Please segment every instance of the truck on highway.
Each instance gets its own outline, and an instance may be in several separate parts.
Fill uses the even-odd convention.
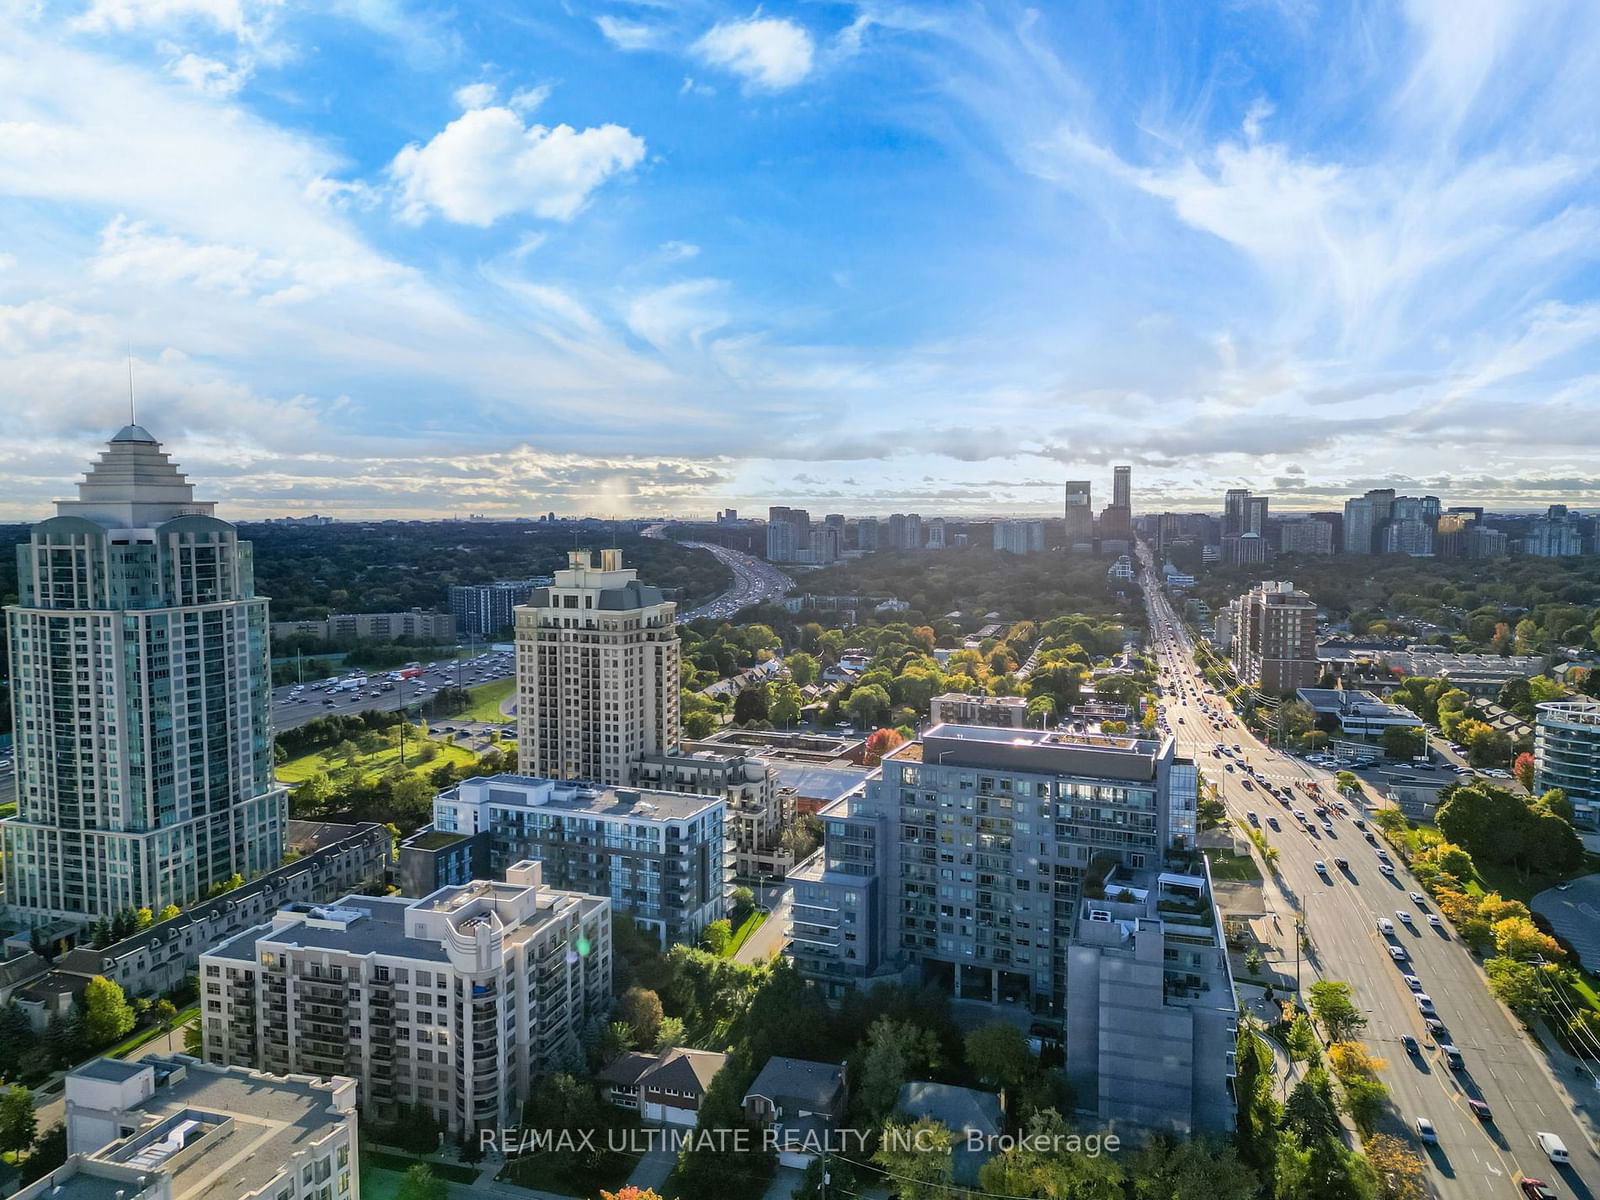
[[[367,677],[363,675],[345,677],[333,684],[331,691],[344,691],[359,690],[366,687],[368,683]]]

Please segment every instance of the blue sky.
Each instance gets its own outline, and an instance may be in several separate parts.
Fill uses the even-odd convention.
[[[126,413],[128,346],[144,420],[228,512],[689,514],[797,502],[821,511],[1057,512],[1064,478],[1090,478],[1104,494],[1113,462],[1134,463],[1138,509],[1217,507],[1226,487],[1255,486],[1284,508],[1317,508],[1379,483],[1506,507],[1600,504],[1596,181],[1600,8],[1588,3],[877,3],[722,4],[716,0],[481,0],[444,6],[399,0],[83,0],[77,4],[0,0],[0,447],[3,515],[35,515]]]

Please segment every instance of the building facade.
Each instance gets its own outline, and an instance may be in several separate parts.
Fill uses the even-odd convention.
[[[134,424],[119,431],[79,485],[77,500],[57,502],[57,515],[38,524],[17,551],[19,602],[6,609],[14,713],[18,813],[0,824],[6,870],[6,900],[17,920],[30,925],[63,918],[88,922],[127,907],[186,905],[236,872],[248,877],[279,865],[283,851],[288,792],[273,780],[267,600],[255,594],[251,549],[231,524],[218,519],[147,431]]]
[[[363,1113],[392,1120],[403,1106],[420,1106],[456,1137],[515,1121],[536,1077],[576,1054],[584,1026],[607,1015],[611,1001],[610,904],[604,897],[551,889],[543,883],[539,863],[521,863],[509,869],[505,883],[476,881],[422,898],[348,896],[331,906],[290,906],[269,924],[246,931],[201,956],[204,1049],[207,1062],[357,1079]]]
[[[1036,1013],[1060,1016],[1065,1001],[1067,948],[1080,896],[1099,886],[1114,863],[1133,870],[1160,866],[1169,850],[1194,846],[1197,778],[1194,762],[1176,758],[1173,741],[1085,733],[939,724],[884,757],[881,774],[821,812],[825,846],[794,873],[792,950],[797,966],[833,997],[889,972],[937,984],[958,998],[1027,1004]]]
[[[1021,728],[1027,725],[1028,700],[1017,696],[993,697],[983,694],[947,693],[932,698],[930,705],[930,724],[973,725]]]
[[[1038,553],[1044,551],[1044,526],[1041,520],[1002,520],[994,523],[992,527],[993,549],[1014,554]]]
[[[611,788],[504,775],[464,781],[434,798],[434,829],[440,833],[472,836],[488,831],[491,875],[499,876],[512,864],[525,859],[540,860],[549,885],[609,898],[616,912],[626,913],[665,944],[697,941],[707,925],[725,916],[732,870],[726,800],[722,796]]]
[[[415,609],[405,612],[346,614],[336,614],[324,619],[273,622],[271,626],[272,637],[276,640],[298,637],[345,641],[372,640],[387,640],[406,638],[436,640],[441,643],[453,642],[456,632],[456,617],[450,613],[435,613]]]
[[[456,633],[464,637],[485,638],[509,629],[514,625],[514,607],[526,603],[536,588],[548,584],[549,579],[502,580],[489,583],[451,586],[449,596],[451,615]]]
[[[726,802],[726,821],[731,834],[733,871],[736,877],[753,880],[783,877],[793,865],[793,857],[783,847],[783,832],[795,817],[794,792],[778,787],[778,773],[754,754],[703,751],[645,756],[633,765],[630,785],[647,790],[723,796]]]
[[[1237,622],[1233,635],[1233,657],[1242,683],[1276,695],[1316,686],[1322,670],[1316,652],[1316,605],[1306,593],[1296,590],[1290,582],[1265,581],[1239,599]]]
[[[1086,552],[1092,550],[1094,537],[1094,517],[1092,505],[1090,481],[1068,481],[1065,485],[1065,520],[1064,545],[1069,552]]]
[[[643,755],[664,753],[677,746],[680,735],[680,664],[674,605],[658,588],[638,582],[636,571],[622,567],[620,550],[602,550],[597,565],[589,551],[574,551],[549,587],[536,589],[516,614],[519,765],[525,775],[625,785],[633,763]]]
[[[1309,518],[1281,520],[1279,527],[1279,548],[1281,552],[1316,555],[1331,555],[1334,551],[1333,528],[1328,522]]]
[[[1592,701],[1557,701],[1538,704],[1536,713],[1534,794],[1539,795],[1551,788],[1562,788],[1573,806],[1575,825],[1590,831],[1600,828],[1600,704]]]

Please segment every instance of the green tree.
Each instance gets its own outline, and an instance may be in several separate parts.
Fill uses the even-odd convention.
[[[798,686],[789,680],[775,685],[771,690],[771,699],[769,707],[769,719],[774,726],[781,728],[788,728],[798,723],[800,719],[804,698]]]
[[[981,1167],[979,1188],[992,1195],[1085,1200],[1125,1200],[1125,1172],[1112,1157],[1044,1148],[1066,1144],[1058,1139],[1070,1132],[1059,1113],[1049,1110],[1031,1116],[1025,1127],[1024,1143],[989,1160]],[[945,1200],[957,1200],[958,1192]]]
[[[13,1084],[0,1095],[0,1149],[19,1154],[33,1145],[37,1131],[37,1118],[32,1095],[28,1088],[19,1084]]]
[[[1297,1062],[1316,1062],[1320,1057],[1321,1047],[1310,1021],[1305,1013],[1298,1013],[1290,1025],[1287,1036],[1287,1046],[1292,1059]]]
[[[203,1033],[200,1021],[197,1017],[184,1025],[184,1053],[194,1057],[203,1057],[204,1053],[203,1040]]]
[[[941,1058],[938,1040],[935,1034],[912,1023],[883,1016],[874,1021],[868,1031],[862,1063],[857,1099],[858,1105],[869,1120],[881,1119],[892,1110],[902,1083],[936,1066]]]
[[[1139,1200],[1256,1200],[1261,1182],[1230,1146],[1196,1138],[1177,1143],[1164,1139],[1153,1140],[1132,1156],[1129,1165],[1134,1181],[1133,1195]]]
[[[157,1023],[164,1029],[170,1029],[171,1023],[177,1015],[177,1009],[174,1003],[165,996],[156,1001],[152,1008],[152,1013]]]
[[[677,1017],[668,1016],[663,1019],[658,1027],[656,1039],[653,1049],[655,1053],[661,1054],[673,1048],[683,1045],[686,1039],[685,1023]]]
[[[889,716],[890,698],[888,693],[881,685],[856,685],[845,702],[845,708],[854,724],[859,728],[880,725]]]
[[[1540,967],[1505,957],[1493,957],[1484,962],[1490,990],[1500,1001],[1519,1013],[1530,1014],[1544,1011],[1549,1001],[1545,983],[1541,980]]]
[[[396,1194],[397,1200],[448,1200],[448,1187],[445,1180],[435,1175],[431,1167],[425,1163],[419,1163],[408,1168],[402,1179]]]
[[[1311,985],[1308,995],[1311,1010],[1331,1041],[1353,1041],[1366,1026],[1366,1018],[1355,1005],[1350,984],[1334,980],[1321,980]]]
[[[702,935],[702,945],[713,954],[722,955],[726,953],[732,937],[731,923],[726,919],[720,919],[709,924],[705,929]]]
[[[84,1034],[91,1046],[98,1047],[106,1045],[127,1034],[135,1023],[134,1013],[120,985],[102,976],[94,976],[87,982],[83,996],[83,1018]]]
[[[633,1047],[635,1038],[632,1026],[622,1021],[610,1021],[601,1032],[598,1047],[598,1055],[601,1063],[607,1063]]]
[[[887,1184],[897,1200],[947,1200],[953,1173],[953,1151],[957,1137],[949,1128],[929,1118],[922,1118],[910,1124],[886,1123],[872,1161],[885,1170]]]
[[[169,903],[161,909],[156,918],[157,922],[163,922],[174,918],[180,915],[180,908],[174,903]]]
[[[814,655],[803,652],[795,652],[785,657],[785,664],[794,683],[802,688],[816,682],[820,672],[820,664]]]
[[[615,1019],[628,1025],[633,1032],[634,1044],[642,1046],[651,1046],[655,1042],[664,1014],[661,1000],[655,991],[639,987],[631,987],[619,997],[614,1010]]]
[[[1331,1079],[1326,1071],[1320,1068],[1315,1068],[1307,1072],[1291,1091],[1283,1109],[1283,1127],[1297,1135],[1306,1144],[1329,1138],[1338,1138],[1342,1131]]]
[[[334,788],[331,780],[325,772],[317,771],[295,787],[291,794],[291,808],[294,813],[315,814],[325,811],[334,794]]]
[[[966,1062],[979,1079],[988,1086],[1010,1089],[1022,1083],[1036,1067],[1023,1032],[1015,1025],[1001,1020],[980,1027],[967,1034],[965,1041]]]
[[[1389,726],[1380,737],[1380,745],[1389,757],[1399,759],[1411,759],[1421,754],[1423,743],[1423,731],[1418,728],[1402,726]]]

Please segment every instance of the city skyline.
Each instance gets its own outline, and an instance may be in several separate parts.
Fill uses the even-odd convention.
[[[130,365],[141,412],[235,517],[315,510],[360,515],[710,512],[722,507],[1049,515],[1065,478],[1090,478],[1105,498],[1114,461],[1138,473],[1138,512],[1200,508],[1232,485],[1274,495],[1274,510],[1318,509],[1378,486],[1515,510],[1599,503],[1594,352],[1600,317],[1589,260],[1596,209],[1587,64],[1600,44],[1600,15],[1588,6],[1486,6],[1479,37],[1459,37],[1453,5],[1325,13],[1294,5],[1079,10],[1072,18],[1016,5],[948,6],[581,3],[532,16],[505,4],[463,12],[398,1],[305,13],[268,4],[86,2],[5,12],[0,135],[0,346],[11,384],[0,422],[11,518],[39,517],[100,434],[125,423]]]

